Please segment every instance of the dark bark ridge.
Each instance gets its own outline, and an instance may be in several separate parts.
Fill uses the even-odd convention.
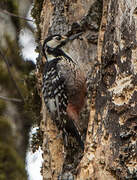
[[[111,150],[113,154],[111,158],[112,158],[112,162],[109,166],[108,172],[109,170],[115,177],[123,179],[133,179],[137,178],[137,170],[135,166],[136,162],[135,158],[137,157],[137,145],[136,141],[137,135],[137,98],[137,92],[136,85],[137,73],[136,75],[133,59],[133,52],[137,46],[136,35],[135,20],[130,8],[124,7],[125,11],[120,23],[117,22],[117,18],[120,9],[119,2],[113,0],[109,3],[108,10],[108,15],[106,28],[103,45],[102,56],[102,78],[97,90],[96,105],[96,118],[100,113],[101,117],[101,122],[97,132],[98,134],[99,141],[101,141],[101,136],[104,132],[103,127],[105,128],[106,132],[104,138],[108,139],[109,136],[111,136]],[[104,120],[103,116],[104,109],[108,108],[107,109],[107,114]]]

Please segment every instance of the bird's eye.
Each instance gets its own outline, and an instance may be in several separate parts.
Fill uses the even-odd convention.
[[[61,36],[57,36],[56,39],[60,41],[61,40]]]

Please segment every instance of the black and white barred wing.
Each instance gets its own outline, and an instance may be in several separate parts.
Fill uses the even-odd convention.
[[[52,63],[45,66],[45,71],[43,75],[43,83],[42,90],[45,103],[50,113],[52,118],[55,119],[57,125],[60,127],[62,126],[62,120],[64,116],[66,116],[67,101],[68,101],[66,92],[65,87],[63,76],[62,77],[61,73],[57,67],[57,63]]]

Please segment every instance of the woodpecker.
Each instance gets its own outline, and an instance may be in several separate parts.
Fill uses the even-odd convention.
[[[46,59],[43,75],[43,79],[42,90],[43,95],[46,106],[53,120],[56,124],[60,131],[61,129],[65,138],[70,134],[75,137],[79,144],[84,150],[84,144],[81,137],[79,125],[79,114],[83,107],[85,103],[87,89],[86,86],[86,79],[85,74],[78,62],[76,60],[72,59],[70,55],[65,48],[65,45],[69,42],[79,37],[82,33],[79,33],[69,36],[70,37],[58,35],[60,34],[50,36],[46,38],[43,44],[43,53]]]

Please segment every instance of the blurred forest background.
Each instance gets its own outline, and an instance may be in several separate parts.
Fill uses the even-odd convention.
[[[23,46],[22,45],[23,42],[22,37],[24,32],[27,32],[33,36],[34,30],[33,26],[29,23],[32,22],[26,17],[32,5],[32,0],[0,0],[0,180],[26,180],[27,176],[25,170],[25,162],[26,150],[28,146],[29,136],[29,132],[32,124],[33,124],[38,120],[37,117],[39,117],[39,108],[37,108],[40,104],[40,100],[37,94],[37,87],[35,87],[35,65],[30,55],[30,59],[26,59],[26,58],[22,53]],[[28,43],[27,48],[31,56],[31,48]],[[32,107],[32,104],[36,104],[37,105]]]

